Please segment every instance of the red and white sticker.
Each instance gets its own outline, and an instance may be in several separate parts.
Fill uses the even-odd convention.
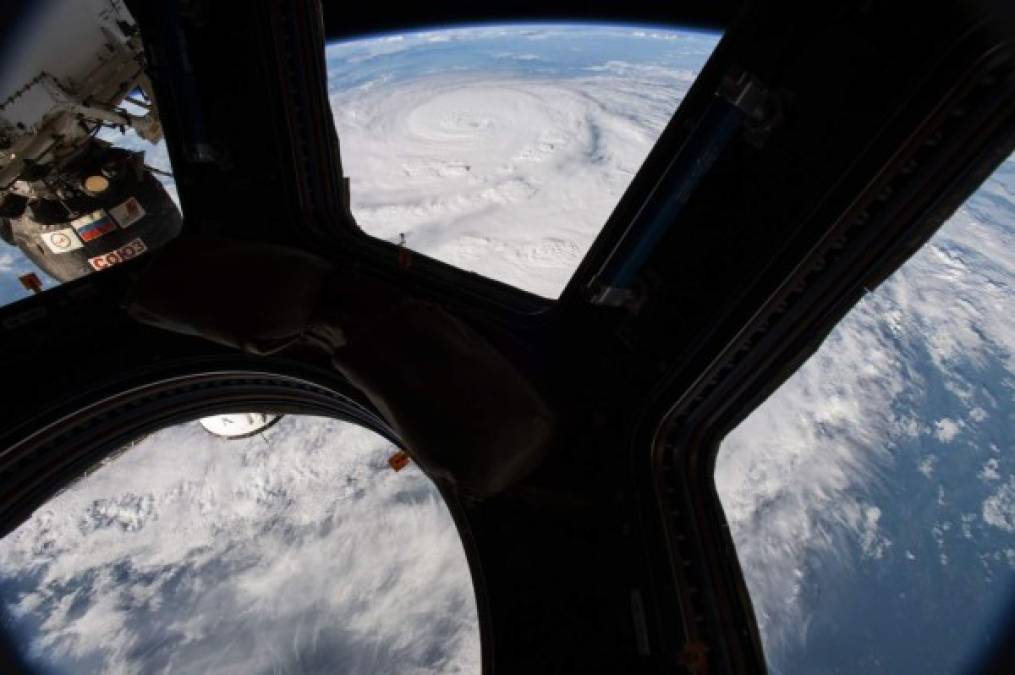
[[[140,238],[136,238],[127,244],[113,251],[89,259],[89,263],[94,270],[100,271],[129,260],[147,251],[147,247]]]
[[[109,209],[109,213],[115,220],[121,228],[126,228],[133,224],[145,216],[146,212],[136,198],[131,197],[120,204]]]
[[[58,254],[82,248],[82,244],[73,228],[64,228],[54,231],[41,233],[40,235],[43,241],[51,252]]]

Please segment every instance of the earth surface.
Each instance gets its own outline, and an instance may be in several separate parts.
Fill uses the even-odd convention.
[[[901,270],[860,302],[809,362],[723,442],[715,475],[760,626],[769,666],[776,673],[959,672],[998,640],[998,620],[1010,613],[1015,583],[1015,253],[1015,161],[1008,160]],[[259,436],[232,442],[211,437],[195,423],[170,428],[141,440],[52,500],[0,545],[1,618],[36,664],[59,673],[256,672],[384,673],[479,672],[479,644],[475,604],[467,565],[450,516],[432,484],[414,467],[394,474],[384,462],[391,446],[369,432],[337,421],[290,416]],[[713,35],[657,28],[579,25],[483,26],[374,37],[330,46],[326,53],[331,97],[356,218],[366,231],[473,271],[549,297],[557,296],[719,39]],[[0,302],[23,296],[15,274],[32,268],[15,249],[0,249]],[[163,146],[147,147],[149,164],[169,170]]]

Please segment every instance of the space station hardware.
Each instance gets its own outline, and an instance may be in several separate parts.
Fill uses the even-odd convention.
[[[215,415],[202,418],[198,421],[204,429],[213,435],[229,440],[247,438],[263,431],[270,427],[280,420],[282,416],[277,414],[244,412],[246,413],[238,413]]]
[[[398,472],[405,468],[410,463],[411,459],[408,453],[402,450],[399,450],[392,454],[388,459],[388,464],[393,471]]]
[[[519,369],[467,323],[434,303],[421,301],[356,272],[335,268],[325,261],[301,250],[267,244],[194,236],[174,240],[154,255],[132,288],[127,312],[143,323],[266,356],[290,347],[303,347],[327,354],[333,367],[365,395],[403,442],[411,458],[432,477],[454,485],[467,494],[486,497],[503,491],[533,471],[544,459],[555,425],[548,405]]]
[[[30,292],[34,294],[41,293],[43,288],[41,279],[33,272],[29,272],[18,277],[23,287]]]
[[[182,223],[180,211],[144,161],[144,153],[120,149],[96,136],[103,129],[131,130],[151,144],[163,138],[158,112],[146,73],[141,37],[130,14],[119,0],[77,0],[57,3],[53,10],[27,17],[21,40],[12,46],[0,75],[0,235],[9,244],[17,246],[39,267],[58,280],[67,281],[123,262],[164,244],[179,233]]]

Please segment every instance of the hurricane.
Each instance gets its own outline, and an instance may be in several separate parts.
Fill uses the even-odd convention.
[[[808,361],[721,443],[715,477],[772,672],[935,672],[965,669],[990,640],[990,625],[1015,590],[1015,268],[1015,160],[1009,158],[900,270],[864,296]],[[384,460],[393,449],[376,435],[338,421],[288,417],[263,435],[230,443],[208,437],[194,424],[166,429],[140,441],[53,499],[0,544],[0,586],[6,617],[37,661],[67,672],[478,672],[481,648],[470,571],[451,516],[433,484],[415,467],[394,474]],[[367,234],[547,298],[557,298],[703,67],[720,37],[686,30],[577,24],[473,27],[368,37],[332,45],[325,51],[329,94],[355,221]],[[149,164],[170,169],[165,150],[129,138],[117,141],[147,151]],[[29,265],[13,248],[0,253],[5,278]],[[0,287],[5,302],[23,293],[5,280]]]

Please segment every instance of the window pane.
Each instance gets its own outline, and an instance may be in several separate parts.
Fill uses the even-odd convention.
[[[916,673],[964,671],[1002,638],[999,619],[1010,618],[1015,588],[1015,322],[1015,161],[1010,157],[918,254],[853,309],[811,359],[722,443],[715,478],[760,624],[769,665],[779,673],[856,672]]]
[[[125,6],[106,0],[61,0],[25,4],[14,21],[19,28],[0,65],[0,245],[0,306],[59,284],[108,268],[162,245],[179,232],[181,220],[158,116],[144,68],[142,41]]]
[[[388,466],[391,444],[361,428],[329,419],[289,416],[260,433],[231,441],[212,435],[196,422],[169,428],[141,440],[50,501],[17,530],[0,541],[0,601],[19,645],[35,664],[68,673],[115,672],[339,672],[360,673],[479,672],[479,640],[474,595],[462,545],[447,508],[432,483],[413,464],[397,473]]]
[[[577,24],[494,26],[384,36],[334,44],[326,50],[329,84],[345,172],[350,177],[352,210],[360,226],[371,235],[408,247],[454,265],[548,297],[557,298],[718,41],[717,35],[670,29]]]

